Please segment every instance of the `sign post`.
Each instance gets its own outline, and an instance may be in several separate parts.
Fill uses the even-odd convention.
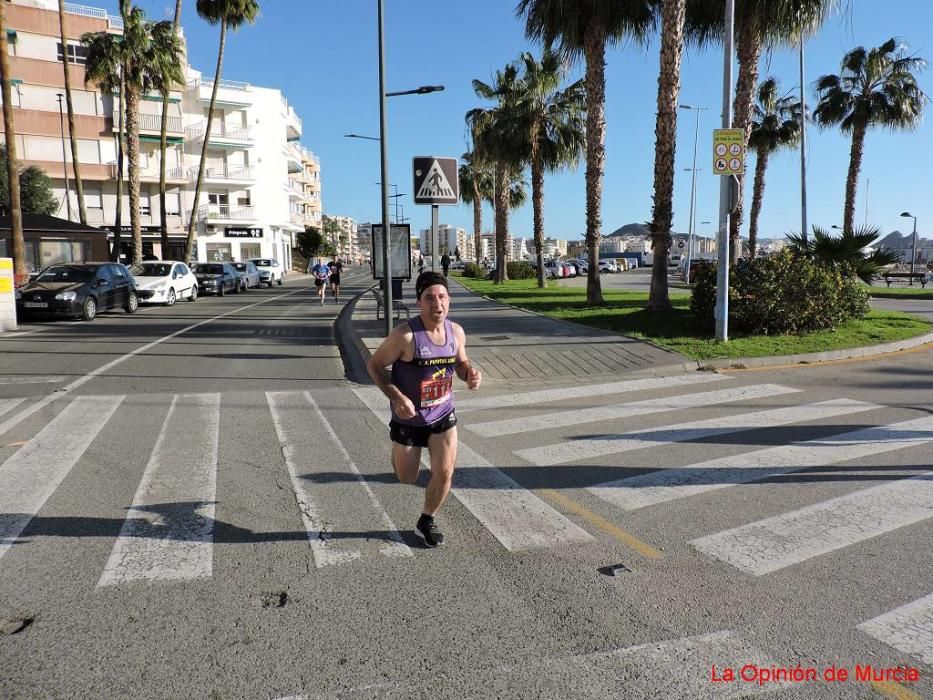
[[[431,205],[432,211],[431,242],[431,271],[437,270],[438,253],[439,205],[457,205],[459,201],[458,163],[456,158],[432,156],[413,157],[413,188],[415,204]]]

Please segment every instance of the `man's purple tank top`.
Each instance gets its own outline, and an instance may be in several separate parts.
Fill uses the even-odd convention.
[[[455,409],[452,385],[455,372],[457,345],[451,322],[444,319],[445,343],[436,345],[428,336],[420,316],[408,320],[414,336],[414,356],[411,362],[399,360],[393,363],[391,371],[391,382],[413,402],[416,412],[413,418],[403,419],[393,414],[393,421],[409,425],[429,425],[441,419]]]

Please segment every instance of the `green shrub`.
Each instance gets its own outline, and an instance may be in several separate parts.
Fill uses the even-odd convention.
[[[481,279],[485,276],[485,272],[481,266],[473,262],[466,262],[462,274],[464,277],[477,278]]]
[[[525,261],[509,261],[507,264],[507,272],[509,279],[514,279],[514,280],[535,278],[536,274],[535,270],[529,262]]]
[[[729,315],[731,329],[751,334],[803,333],[834,328],[844,321],[865,316],[869,307],[869,296],[856,277],[845,277],[842,270],[834,270],[788,250],[775,255],[741,262],[730,269]],[[695,285],[691,299],[691,309],[702,322],[713,326],[716,295],[716,264],[709,264],[699,269],[695,276]]]

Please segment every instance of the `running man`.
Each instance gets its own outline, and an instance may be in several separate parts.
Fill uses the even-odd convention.
[[[330,268],[324,263],[322,258],[318,256],[317,262],[310,270],[314,278],[315,285],[318,291],[321,305],[324,305],[325,291],[325,285],[330,274]]]
[[[328,265],[330,272],[329,278],[331,290],[335,303],[339,303],[340,278],[343,267],[343,263],[341,262],[340,258],[335,256],[334,260],[327,264]]]
[[[432,473],[425,493],[422,513],[414,531],[430,549],[442,544],[445,538],[437,527],[434,518],[449,494],[457,455],[457,420],[454,408],[453,381],[454,374],[467,383],[469,390],[477,390],[481,383],[481,373],[472,367],[465,350],[466,341],[463,327],[447,319],[450,299],[447,279],[441,274],[429,271],[420,275],[416,282],[416,295],[420,314],[394,329],[366,364],[369,375],[390,401],[392,418],[389,424],[392,446],[391,463],[400,482],[414,484],[418,478],[422,448],[428,448]],[[391,378],[387,378],[384,368],[391,364]]]

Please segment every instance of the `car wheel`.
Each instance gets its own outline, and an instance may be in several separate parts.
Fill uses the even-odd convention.
[[[82,307],[82,311],[81,318],[85,321],[93,321],[97,314],[97,305],[95,299],[92,297],[87,297]]]
[[[225,288],[222,282],[219,287],[217,292],[218,296],[223,297],[225,293]]]
[[[130,291],[125,308],[124,306],[126,312],[131,314],[137,311],[139,305],[138,296],[135,291]]]
[[[197,300],[198,294],[198,290],[197,286],[192,286],[190,294],[188,299],[190,302],[194,302]]]
[[[281,276],[280,276],[277,281],[278,286],[282,286],[283,282],[283,280]]]
[[[176,301],[176,296],[175,291],[173,288],[169,290],[168,295],[166,299],[166,306],[170,306],[174,305]]]

